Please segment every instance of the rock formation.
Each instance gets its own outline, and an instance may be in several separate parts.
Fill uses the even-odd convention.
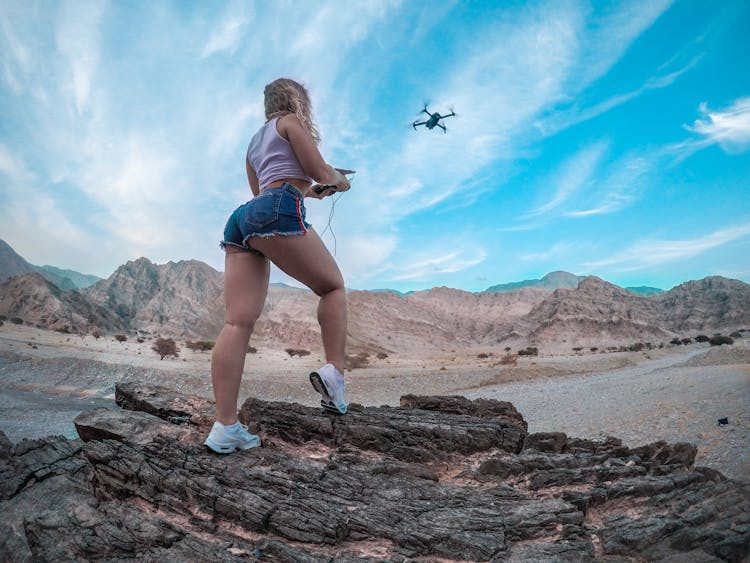
[[[117,269],[113,275],[84,291],[88,298],[96,303],[113,311],[126,326],[148,332],[179,336],[198,337],[205,335],[215,338],[222,326],[224,313],[223,290],[223,275],[204,263],[194,260],[172,262],[159,266],[144,258],[129,262]]]
[[[200,445],[212,422],[212,405],[203,399],[152,386],[132,383],[117,385],[116,400],[123,409],[102,409],[76,418],[80,441],[55,437],[11,445],[0,433],[0,558],[9,561],[89,560],[248,561],[644,561],[744,561],[750,550],[750,485],[728,480],[718,472],[693,466],[695,446],[658,442],[629,450],[614,438],[599,442],[571,438],[561,433],[528,434],[523,418],[510,403],[454,397],[404,397],[400,407],[364,408],[355,404],[344,418],[295,404],[247,399],[239,417],[263,437],[264,447],[222,457],[208,452]]]

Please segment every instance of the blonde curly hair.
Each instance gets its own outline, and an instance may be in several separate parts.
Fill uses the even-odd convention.
[[[264,87],[264,100],[265,116],[267,120],[285,115],[290,113],[296,115],[300,121],[308,130],[316,142],[320,142],[320,136],[312,116],[311,103],[307,90],[303,85],[293,80],[285,78],[278,78]]]

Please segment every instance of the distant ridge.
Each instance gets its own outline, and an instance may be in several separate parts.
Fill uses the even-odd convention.
[[[495,285],[488,288],[484,291],[493,292],[498,292],[515,291],[525,288],[536,288],[549,290],[553,290],[561,288],[576,288],[580,282],[584,279],[584,276],[579,276],[563,271],[555,271],[547,274],[541,279],[532,279],[516,282]]]
[[[102,279],[97,276],[84,274],[71,270],[66,270],[47,265],[43,266],[35,266],[16,253],[14,249],[0,238],[0,284],[12,277],[36,272],[61,290],[81,289],[92,285]]]
[[[661,293],[665,290],[658,288],[646,286],[638,286],[636,287],[625,287],[624,289],[640,295],[651,295]]]
[[[67,280],[73,284],[72,289],[82,289],[93,285],[104,278],[95,275],[85,274],[69,269],[63,269],[48,265],[45,265],[36,267],[41,274],[54,284],[55,282],[51,278],[55,276],[62,280]]]

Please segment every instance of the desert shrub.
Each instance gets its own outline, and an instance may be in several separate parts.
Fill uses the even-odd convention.
[[[714,335],[709,339],[709,343],[713,346],[718,346],[726,344],[730,345],[734,343],[733,339],[729,336],[718,335]]]
[[[680,344],[681,346],[682,342],[679,338],[673,338],[670,342],[670,344],[679,346]]]
[[[383,352],[380,352],[376,355],[377,359],[382,360],[388,358],[388,354],[387,354]]]
[[[160,355],[160,359],[163,360],[167,356],[172,356],[177,357],[179,351],[177,347],[176,342],[171,338],[164,339],[160,337],[153,343],[152,349]]]
[[[687,345],[692,343],[692,339],[688,338],[683,338],[682,341],[683,345]]]
[[[365,352],[361,352],[355,355],[346,355],[345,359],[346,367],[351,370],[354,369],[367,367],[369,364],[369,354]]]
[[[122,343],[123,342],[127,341],[127,336],[120,334],[118,334],[114,336],[115,340]]]
[[[292,357],[297,356],[302,357],[310,355],[310,351],[302,349],[298,349],[288,348],[284,350],[290,355],[288,356]]]
[[[185,346],[194,351],[208,351],[213,349],[216,343],[212,341],[194,341],[196,342],[187,341]]]
[[[102,334],[101,330],[97,329],[95,329],[91,334],[94,338],[98,340],[103,334]]]
[[[9,320],[14,324],[19,325],[20,325],[24,323],[23,319],[22,319],[18,317],[14,317]]]
[[[506,355],[501,357],[501,358],[498,363],[500,365],[509,365],[513,366],[517,365],[517,356],[508,354]]]
[[[539,348],[530,346],[526,348],[518,351],[518,355],[529,356],[537,356],[538,354],[538,349]]]
[[[257,353],[257,348],[251,345],[249,345],[247,351],[247,353],[251,353],[253,354]]]
[[[572,350],[573,351],[577,353],[581,352],[584,349],[581,347],[573,347]]]
[[[490,356],[486,353],[481,353],[477,355],[477,358],[482,359],[486,359]]]
[[[136,339],[137,343],[143,343],[145,342],[145,338],[139,337]]]
[[[2,320],[0,320],[0,326],[1,328],[4,324],[4,321]]]
[[[643,343],[639,342],[637,343],[631,344],[628,349],[629,351],[636,352],[642,351],[645,347]]]
[[[8,317],[5,315],[0,315],[0,321],[4,321],[8,320]]]
[[[70,328],[66,326],[65,327],[61,327],[54,329],[55,331],[60,333],[63,334],[70,334]]]
[[[730,335],[731,338],[742,338],[742,335],[740,331],[734,331],[736,332],[732,332]]]
[[[504,349],[506,353],[507,354],[509,355],[511,351],[511,347],[505,347],[505,349]]]
[[[598,351],[598,347],[591,347],[590,350],[592,353],[596,353]]]

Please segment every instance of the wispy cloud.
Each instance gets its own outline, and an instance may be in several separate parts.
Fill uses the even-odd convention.
[[[686,126],[687,129],[703,137],[705,141],[711,144],[719,144],[723,150],[729,153],[739,153],[747,150],[750,145],[750,97],[746,97],[735,100],[732,105],[723,110],[710,110],[707,103],[702,103],[699,109],[702,116],[694,122],[692,126]]]
[[[699,110],[701,116],[691,125],[684,125],[685,129],[699,136],[695,138],[690,138],[664,146],[662,152],[664,157],[672,160],[672,164],[678,164],[702,149],[718,144],[724,151],[730,154],[739,154],[745,152],[750,146],[750,97],[743,97],[736,100],[727,108],[723,110],[711,111],[706,102],[700,103]]]
[[[420,252],[418,257],[413,257],[413,261],[406,261],[390,269],[389,278],[396,281],[427,280],[434,278],[433,276],[459,272],[482,263],[487,257],[486,251],[478,248],[472,249],[462,249],[446,253],[436,254],[425,252]],[[427,259],[421,258],[425,253],[431,256]]]
[[[597,183],[597,190],[589,196],[585,206],[567,213],[568,217],[585,217],[616,212],[633,203],[645,192],[648,186],[644,180],[655,167],[655,156],[650,153],[635,153],[624,157],[613,162],[608,166],[608,172]]]
[[[86,10],[80,10],[77,2],[69,1],[63,4],[61,11],[56,37],[58,48],[67,61],[69,75],[63,87],[72,91],[75,107],[79,114],[86,108],[89,98],[93,80],[100,58],[100,44],[99,28],[105,5],[103,1],[96,1],[87,4]]]
[[[546,263],[553,260],[557,260],[567,255],[572,251],[577,248],[580,250],[580,245],[569,242],[557,242],[550,248],[542,252],[530,253],[520,256],[520,260],[527,262],[540,263]]]
[[[705,252],[744,238],[750,236],[750,223],[717,230],[704,236],[692,239],[680,240],[663,240],[655,239],[638,241],[615,256],[602,260],[590,262],[585,265],[594,270],[605,268],[622,272],[643,269],[657,265],[691,258]]]
[[[527,213],[523,218],[528,218],[547,214],[557,209],[569,201],[576,193],[590,185],[594,178],[596,170],[607,150],[608,143],[601,141],[584,148],[564,162],[558,171],[544,179],[544,184],[555,186],[555,192],[550,200]]]

